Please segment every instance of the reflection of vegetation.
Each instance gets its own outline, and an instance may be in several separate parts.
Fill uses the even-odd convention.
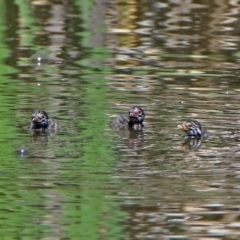
[[[33,46],[33,42],[36,35],[32,33],[36,33],[37,30],[38,32],[41,28],[36,25],[35,17],[32,11],[33,10],[30,4],[28,3],[24,0],[14,0],[15,4],[18,6],[20,19],[19,24],[20,24],[19,28],[20,40],[21,40],[20,45],[25,46]]]
[[[218,128],[217,122],[235,129],[238,117],[239,97],[237,84],[233,99],[228,92],[230,79],[219,78],[231,73],[228,69],[237,70],[239,65],[229,65],[227,54],[218,50],[226,50],[227,46],[215,44],[223,40],[235,51],[239,36],[234,39],[218,28],[232,24],[216,19],[220,16],[229,16],[227,12],[231,5],[219,8],[220,4],[211,9],[217,16],[206,14],[205,10],[194,3],[178,8],[185,1],[177,1],[170,5],[154,1],[145,3],[136,1],[113,2],[100,5],[109,9],[100,18],[91,11],[96,7],[94,1],[77,0],[71,1],[41,1],[14,0],[16,1],[2,1],[0,24],[0,108],[2,115],[0,122],[1,149],[0,188],[1,202],[0,235],[10,239],[22,238],[27,239],[61,238],[72,239],[124,239],[123,226],[129,227],[126,231],[129,236],[147,237],[156,234],[155,230],[168,235],[180,232],[178,223],[189,224],[199,212],[188,215],[186,210],[180,206],[182,201],[193,210],[195,206],[198,212],[202,202],[220,202],[227,196],[222,187],[229,188],[226,176],[232,176],[234,167],[231,162],[229,173],[219,176],[213,170],[219,166],[225,168],[227,163],[224,156],[219,156],[223,165],[212,166],[206,159],[208,151],[204,149],[204,158],[192,151],[184,156],[181,151],[175,152],[175,137],[172,133],[178,119],[196,113]],[[147,107],[149,126],[144,132],[127,132],[120,143],[130,150],[118,168],[124,171],[126,181],[112,178],[115,158],[109,139],[104,130],[108,124],[107,110],[109,101],[115,101],[123,106],[137,103]],[[34,139],[33,144],[37,153],[32,157],[20,160],[13,155],[12,141],[22,144],[22,139],[14,126],[21,121],[25,124],[28,120],[28,113],[37,107],[47,108],[64,122],[65,132],[48,138],[48,142],[43,138]],[[66,60],[63,64],[51,64],[37,68],[20,62],[38,50],[46,48]],[[92,25],[105,22],[103,18],[111,12],[113,19],[106,21],[108,25],[116,23],[109,33],[97,39],[92,30],[102,32],[102,29]],[[169,212],[183,212],[181,221],[177,221],[165,231],[172,221],[165,218]],[[106,45],[117,55],[107,63],[112,65],[112,70],[105,66],[105,61],[109,55]],[[230,109],[230,117],[234,116],[234,120],[222,122],[226,108]],[[201,142],[189,141],[187,146],[196,149],[201,146]],[[135,151],[144,144],[144,137],[151,143],[151,147]],[[211,24],[202,30],[204,16],[208,20],[209,15]],[[121,203],[129,200],[141,207],[131,205],[119,207]],[[120,224],[125,218],[126,212],[129,212],[128,224]],[[23,131],[26,139],[30,140],[31,134]],[[220,192],[216,191],[215,184],[219,180]],[[117,195],[125,190],[127,195],[123,197]],[[17,63],[20,75],[15,76]],[[238,206],[238,187],[236,190],[236,201]],[[219,14],[216,9],[226,12]],[[238,25],[233,20],[236,31]],[[235,58],[239,58],[238,49]],[[239,165],[236,161],[236,173]],[[215,156],[210,148],[209,153]],[[237,8],[232,4],[232,10]],[[217,38],[221,32],[221,39]],[[183,9],[188,11],[181,13]],[[109,42],[105,41],[109,36]]]
[[[86,102],[81,107],[83,116],[87,116],[80,120],[79,125],[81,132],[79,138],[81,153],[79,171],[81,171],[81,187],[80,192],[81,196],[79,208],[80,209],[76,214],[75,205],[72,209],[72,215],[80,219],[80,223],[75,226],[78,232],[80,237],[84,237],[87,239],[97,239],[101,231],[104,231],[106,235],[118,235],[120,239],[122,237],[121,228],[116,226],[116,222],[122,220],[118,218],[121,215],[117,206],[113,207],[106,198],[106,193],[108,188],[108,184],[110,180],[107,172],[111,171],[113,157],[108,139],[104,132],[109,120],[106,116],[105,111],[107,103],[106,96],[107,89],[105,84],[104,71],[98,74],[97,80],[94,76],[94,71],[89,77],[82,89],[85,94],[79,100],[79,102]],[[76,222],[75,218],[67,220],[73,222],[70,226]]]
[[[10,141],[7,141],[7,139],[13,139],[17,136],[14,136],[15,130],[12,118],[12,114],[9,110],[10,107],[14,105],[14,99],[8,97],[16,90],[16,86],[13,84],[9,84],[10,80],[8,74],[14,73],[15,69],[4,63],[11,53],[7,47],[5,42],[6,36],[6,15],[1,13],[0,22],[0,37],[1,35],[0,42],[0,108],[1,112],[0,125],[0,133],[1,141],[3,141],[5,145],[1,150],[1,156],[7,156],[12,149],[12,145]],[[0,161],[4,162],[6,160],[5,158]],[[4,7],[1,12],[4,13]]]
[[[4,42],[6,29],[5,15],[1,14],[0,33],[2,37],[0,43],[0,72],[2,76],[0,82],[0,106],[1,112],[4,116],[0,123],[0,133],[4,146],[1,152],[1,169],[3,174],[0,181],[1,191],[1,236],[19,237],[30,236],[37,239],[51,236],[58,237],[62,234],[62,223],[67,224],[65,230],[67,238],[84,237],[88,239],[98,239],[100,235],[113,236],[117,239],[122,237],[122,229],[117,223],[122,220],[124,214],[119,209],[118,204],[114,205],[106,199],[106,190],[108,191],[109,182],[116,183],[117,179],[112,181],[108,173],[112,170],[114,156],[111,151],[110,146],[104,132],[108,122],[105,110],[108,102],[106,98],[107,87],[105,76],[110,70],[101,66],[108,55],[107,49],[100,47],[93,48],[88,45],[91,34],[89,21],[92,2],[86,1],[75,1],[79,12],[84,13],[80,15],[84,29],[74,31],[74,37],[82,36],[77,47],[88,48],[88,56],[81,59],[77,58],[75,64],[79,67],[85,66],[85,70],[82,72],[81,91],[77,93],[75,101],[78,102],[78,106],[85,118],[79,124],[80,136],[74,150],[80,154],[71,172],[67,172],[71,177],[71,184],[66,183],[69,178],[64,178],[66,164],[61,162],[61,157],[52,162],[51,156],[55,149],[54,140],[59,139],[60,135],[53,136],[47,144],[43,145],[33,142],[36,146],[36,157],[20,160],[12,155],[12,139],[17,138],[17,132],[15,128],[15,116],[12,110],[14,106],[19,109],[40,106],[49,108],[59,106],[60,99],[68,99],[60,95],[60,91],[72,91],[76,94],[77,87],[71,83],[74,89],[70,89],[66,86],[61,86],[61,76],[57,75],[61,69],[48,65],[43,68],[36,68],[30,66],[27,73],[25,68],[21,74],[26,78],[16,81],[17,84],[9,84],[10,80],[5,74],[10,74],[17,71],[2,62],[9,57],[10,52]],[[18,21],[19,27],[16,31],[20,40],[19,45],[32,47],[36,50],[42,49],[44,45],[35,45],[36,31],[43,31],[43,27],[39,26],[33,11],[34,7],[26,1],[16,0],[15,2],[19,11]],[[27,122],[26,109],[18,114],[20,121]],[[53,184],[54,181],[63,183],[60,187]],[[98,68],[92,63],[96,61],[100,64]],[[21,139],[15,141],[21,144]],[[16,23],[13,28],[18,28]],[[68,166],[67,171],[72,168]],[[14,83],[13,78],[10,83]],[[28,84],[28,80],[33,81]],[[79,52],[84,50],[80,48]]]
[[[82,164],[78,164],[78,170],[81,174],[80,182],[81,186],[77,195],[75,191],[73,193],[76,202],[79,207],[77,211],[75,205],[70,205],[65,213],[68,216],[67,221],[70,227],[69,232],[70,236],[87,239],[97,239],[101,236],[113,236],[114,239],[123,238],[122,228],[118,226],[117,222],[121,220],[123,216],[118,206],[111,203],[106,198],[110,176],[106,173],[112,170],[112,166],[113,156],[111,150],[109,141],[104,132],[109,120],[105,111],[108,104],[106,93],[108,90],[105,76],[109,73],[109,69],[102,66],[108,54],[107,49],[103,48],[95,47],[91,49],[90,43],[92,38],[89,20],[91,5],[89,1],[77,1],[76,4],[80,12],[85,13],[81,15],[82,22],[81,26],[86,30],[75,33],[82,36],[81,40],[82,46],[89,49],[89,57],[74,62],[80,67],[85,66],[85,68],[82,72],[82,77],[84,82],[81,87],[81,91],[78,95],[79,109],[80,107],[82,117],[79,122],[80,136],[78,136],[79,148],[81,152],[81,157],[77,160]],[[99,62],[96,70],[91,67],[96,67],[95,62]]]

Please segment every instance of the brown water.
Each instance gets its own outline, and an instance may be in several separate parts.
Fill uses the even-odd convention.
[[[4,1],[1,20],[0,69],[1,152],[0,157],[0,235],[8,239],[207,239],[240,239],[239,207],[240,148],[239,65],[240,58],[239,33],[240,4],[236,1],[122,1],[49,1],[38,0],[29,3]],[[147,115],[143,131],[115,131],[109,128],[109,120],[116,115],[125,112],[133,105],[140,105]],[[62,124],[60,133],[35,134],[28,129],[31,114],[37,109],[43,109]],[[188,119],[198,119],[211,135],[205,141],[186,140],[177,125]]]

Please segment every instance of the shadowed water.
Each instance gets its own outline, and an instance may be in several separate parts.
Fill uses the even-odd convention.
[[[3,37],[0,41],[0,108],[2,117],[0,127],[1,140],[0,165],[0,235],[10,239],[138,239],[238,239],[240,235],[239,208],[240,129],[239,34],[238,26],[240,5],[237,1],[217,1],[213,2],[199,1],[134,1],[128,2],[99,0],[94,2],[76,1],[54,1],[50,4],[45,1],[33,1],[29,3],[5,1],[0,31]],[[143,107],[146,116],[143,130],[127,130],[111,129],[108,122],[119,114],[126,113],[133,106]],[[29,129],[32,112],[44,109],[50,117],[59,121],[62,128],[57,132],[35,132]],[[209,137],[202,139],[188,139],[177,126],[189,119],[198,119],[209,132]]]

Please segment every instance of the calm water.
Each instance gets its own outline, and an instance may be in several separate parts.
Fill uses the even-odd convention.
[[[65,239],[180,239],[240,239],[239,207],[240,209],[240,75],[239,70],[240,54],[239,33],[240,5],[238,1],[131,1],[114,1],[100,0],[93,2],[80,0],[70,1],[40,1],[3,1],[0,28],[2,37],[0,41],[0,108],[1,114],[0,135],[1,146],[0,159],[0,235],[6,239],[42,239],[46,240]],[[111,118],[127,111],[133,105],[140,105],[146,112],[146,121],[144,131],[114,131],[107,126]],[[29,130],[31,114],[37,109],[44,109],[51,117],[61,121],[62,128],[59,133],[35,134]],[[185,139],[177,125],[190,118],[198,119],[210,133],[210,137],[202,142]]]

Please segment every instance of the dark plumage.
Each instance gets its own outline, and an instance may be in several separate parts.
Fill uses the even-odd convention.
[[[35,130],[43,130],[58,131],[60,127],[60,125],[57,121],[52,119],[48,117],[48,115],[45,111],[41,110],[39,110],[33,113],[31,122],[30,129]]]
[[[202,126],[199,121],[195,120],[189,120],[191,121],[187,121],[182,124],[178,125],[178,128],[182,129],[186,134],[189,137],[197,137],[202,138],[200,137],[205,137],[207,136],[207,132]]]
[[[143,123],[145,116],[143,109],[139,107],[134,106],[126,113],[118,116],[111,121],[109,125],[113,128],[121,129],[132,128],[138,127],[136,128],[141,129],[144,127]]]

